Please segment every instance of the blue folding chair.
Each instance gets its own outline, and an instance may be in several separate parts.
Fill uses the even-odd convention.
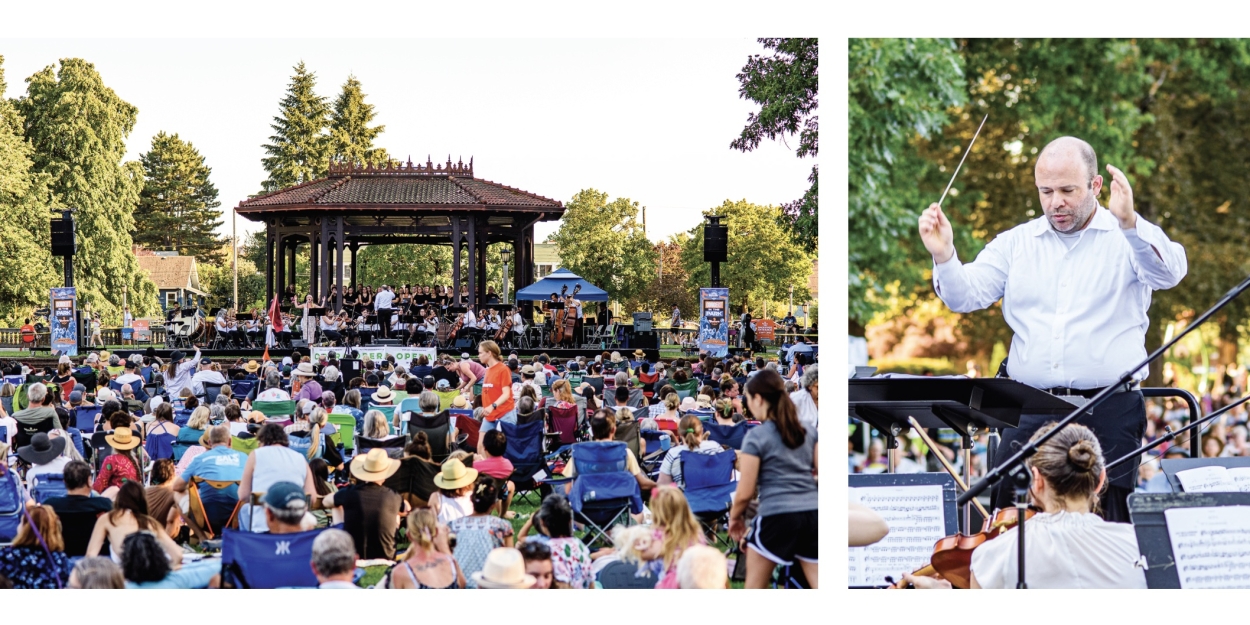
[[[63,474],[51,473],[43,474],[37,476],[38,484],[31,490],[31,496],[38,504],[42,505],[49,499],[55,497],[65,496],[67,491],[64,480]]]
[[[319,584],[310,566],[312,558],[313,543],[322,530],[285,534],[251,533],[227,528],[223,531],[222,554],[222,587],[235,588],[269,589],[284,588],[316,588]]]
[[[74,419],[76,428],[82,432],[96,432],[96,420],[101,415],[102,407],[91,405],[84,405],[76,408],[74,412]]]
[[[66,432],[70,437],[73,445],[80,456],[84,456],[84,447],[82,433],[77,427],[66,427]],[[4,440],[1,436],[0,440]]]
[[[708,439],[725,446],[737,450],[741,449],[746,434],[753,426],[744,421],[732,426],[727,426],[717,423],[714,421],[703,422],[703,426],[708,435]]]
[[[140,369],[139,374],[143,380],[147,383],[151,383],[153,380],[153,367],[149,366],[145,366]]]
[[[375,388],[366,388],[362,386],[356,389],[360,392],[361,398],[361,405],[368,406],[371,401],[373,395],[377,389]]]
[[[150,398],[144,389],[144,383],[138,380],[127,384],[122,384],[114,380],[109,381],[109,388],[114,391],[120,396],[121,390],[124,386],[130,386],[134,393],[135,399],[141,402],[145,402]]]
[[[215,402],[217,397],[220,393],[221,388],[227,384],[225,383],[214,383],[204,382],[202,385],[204,389],[205,393],[204,392],[205,403],[210,405]]]
[[[256,387],[256,380],[235,380],[230,383],[233,396],[237,398],[249,398],[253,389]]]
[[[733,478],[736,453],[731,449],[712,454],[683,450],[680,455],[682,466],[681,472],[685,495],[692,512],[699,520],[709,541],[724,548],[733,547],[732,542],[719,540],[720,523],[726,521],[737,485]]]
[[[175,411],[174,418],[174,423],[180,427],[186,426],[193,411],[188,409],[179,409]]]
[[[504,455],[512,464],[514,469],[510,479],[516,487],[516,495],[535,506],[542,502],[529,500],[529,494],[540,491],[541,483],[534,479],[534,475],[541,471],[546,471],[550,474],[543,455],[544,424],[541,418],[527,422],[515,424],[504,422],[499,423],[505,436],[506,446]]]
[[[585,526],[582,539],[589,547],[598,541],[611,546],[610,528],[619,521],[628,526],[632,519],[629,513],[640,514],[643,508],[640,488],[636,479],[628,470],[627,456],[629,452],[625,443],[614,441],[597,441],[574,444],[571,449],[576,470],[569,496],[575,519]]]

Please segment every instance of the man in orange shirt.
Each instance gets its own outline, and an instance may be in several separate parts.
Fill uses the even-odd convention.
[[[480,434],[499,428],[498,421],[504,421],[515,424],[517,419],[511,390],[512,384],[511,371],[502,363],[500,347],[493,341],[487,340],[481,342],[478,347],[480,360],[486,367],[485,379],[482,385],[482,403],[486,413],[480,429]],[[479,445],[484,437],[479,436]]]

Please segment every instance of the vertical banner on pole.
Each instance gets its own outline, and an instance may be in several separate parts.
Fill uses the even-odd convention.
[[[700,288],[700,320],[698,344],[699,349],[715,357],[724,357],[728,355],[728,333],[729,327],[727,314],[729,303],[729,288]]]
[[[74,356],[78,355],[77,326],[75,318],[76,300],[76,287],[55,287],[51,289],[50,299],[52,316],[51,347],[52,353],[57,356],[63,355]]]

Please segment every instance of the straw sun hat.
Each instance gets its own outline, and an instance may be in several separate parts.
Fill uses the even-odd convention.
[[[106,441],[112,448],[123,451],[132,449],[139,446],[140,442],[137,436],[134,435],[132,430],[127,427],[123,427],[116,430],[111,434],[105,436]]]
[[[434,476],[433,480],[436,487],[446,490],[455,490],[471,484],[476,480],[479,472],[475,469],[466,467],[460,459],[452,459],[443,463],[441,472]]]
[[[400,461],[390,458],[385,449],[374,448],[364,455],[355,457],[350,464],[350,471],[353,477],[365,482],[377,482],[385,480],[395,474],[400,466]]]
[[[511,589],[530,588],[536,583],[536,577],[526,573],[523,557],[517,548],[495,548],[489,553],[482,570],[471,574],[472,581],[480,588],[487,589]]]

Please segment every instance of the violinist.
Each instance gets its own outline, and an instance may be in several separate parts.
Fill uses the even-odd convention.
[[[1043,510],[1026,521],[1026,582],[1030,588],[1146,588],[1144,571],[1135,564],[1139,558],[1137,540],[1132,524],[1107,522],[1097,514],[1100,493],[1106,486],[1107,478],[1101,444],[1089,428],[1075,423],[1066,427],[1039,448],[1037,453],[1025,463],[1032,475],[1031,500]],[[971,556],[971,588],[1013,588],[1017,579],[1017,528],[1013,527],[976,547]],[[948,581],[906,574],[903,578],[921,588],[950,588]],[[1051,422],[1034,433],[1034,440],[1056,427]]]
[[[340,323],[339,315],[334,312],[331,308],[327,307],[323,315],[320,316],[319,323],[321,334],[325,339],[332,341],[337,345],[342,341],[342,334],[340,331]]]
[[[512,313],[512,325],[511,329],[513,333],[515,333],[517,339],[525,335],[526,327],[519,307],[514,307]]]
[[[245,325],[245,330],[248,342],[252,345],[257,345],[261,331],[261,322],[258,317],[257,310],[253,309],[250,319],[246,320]]]

